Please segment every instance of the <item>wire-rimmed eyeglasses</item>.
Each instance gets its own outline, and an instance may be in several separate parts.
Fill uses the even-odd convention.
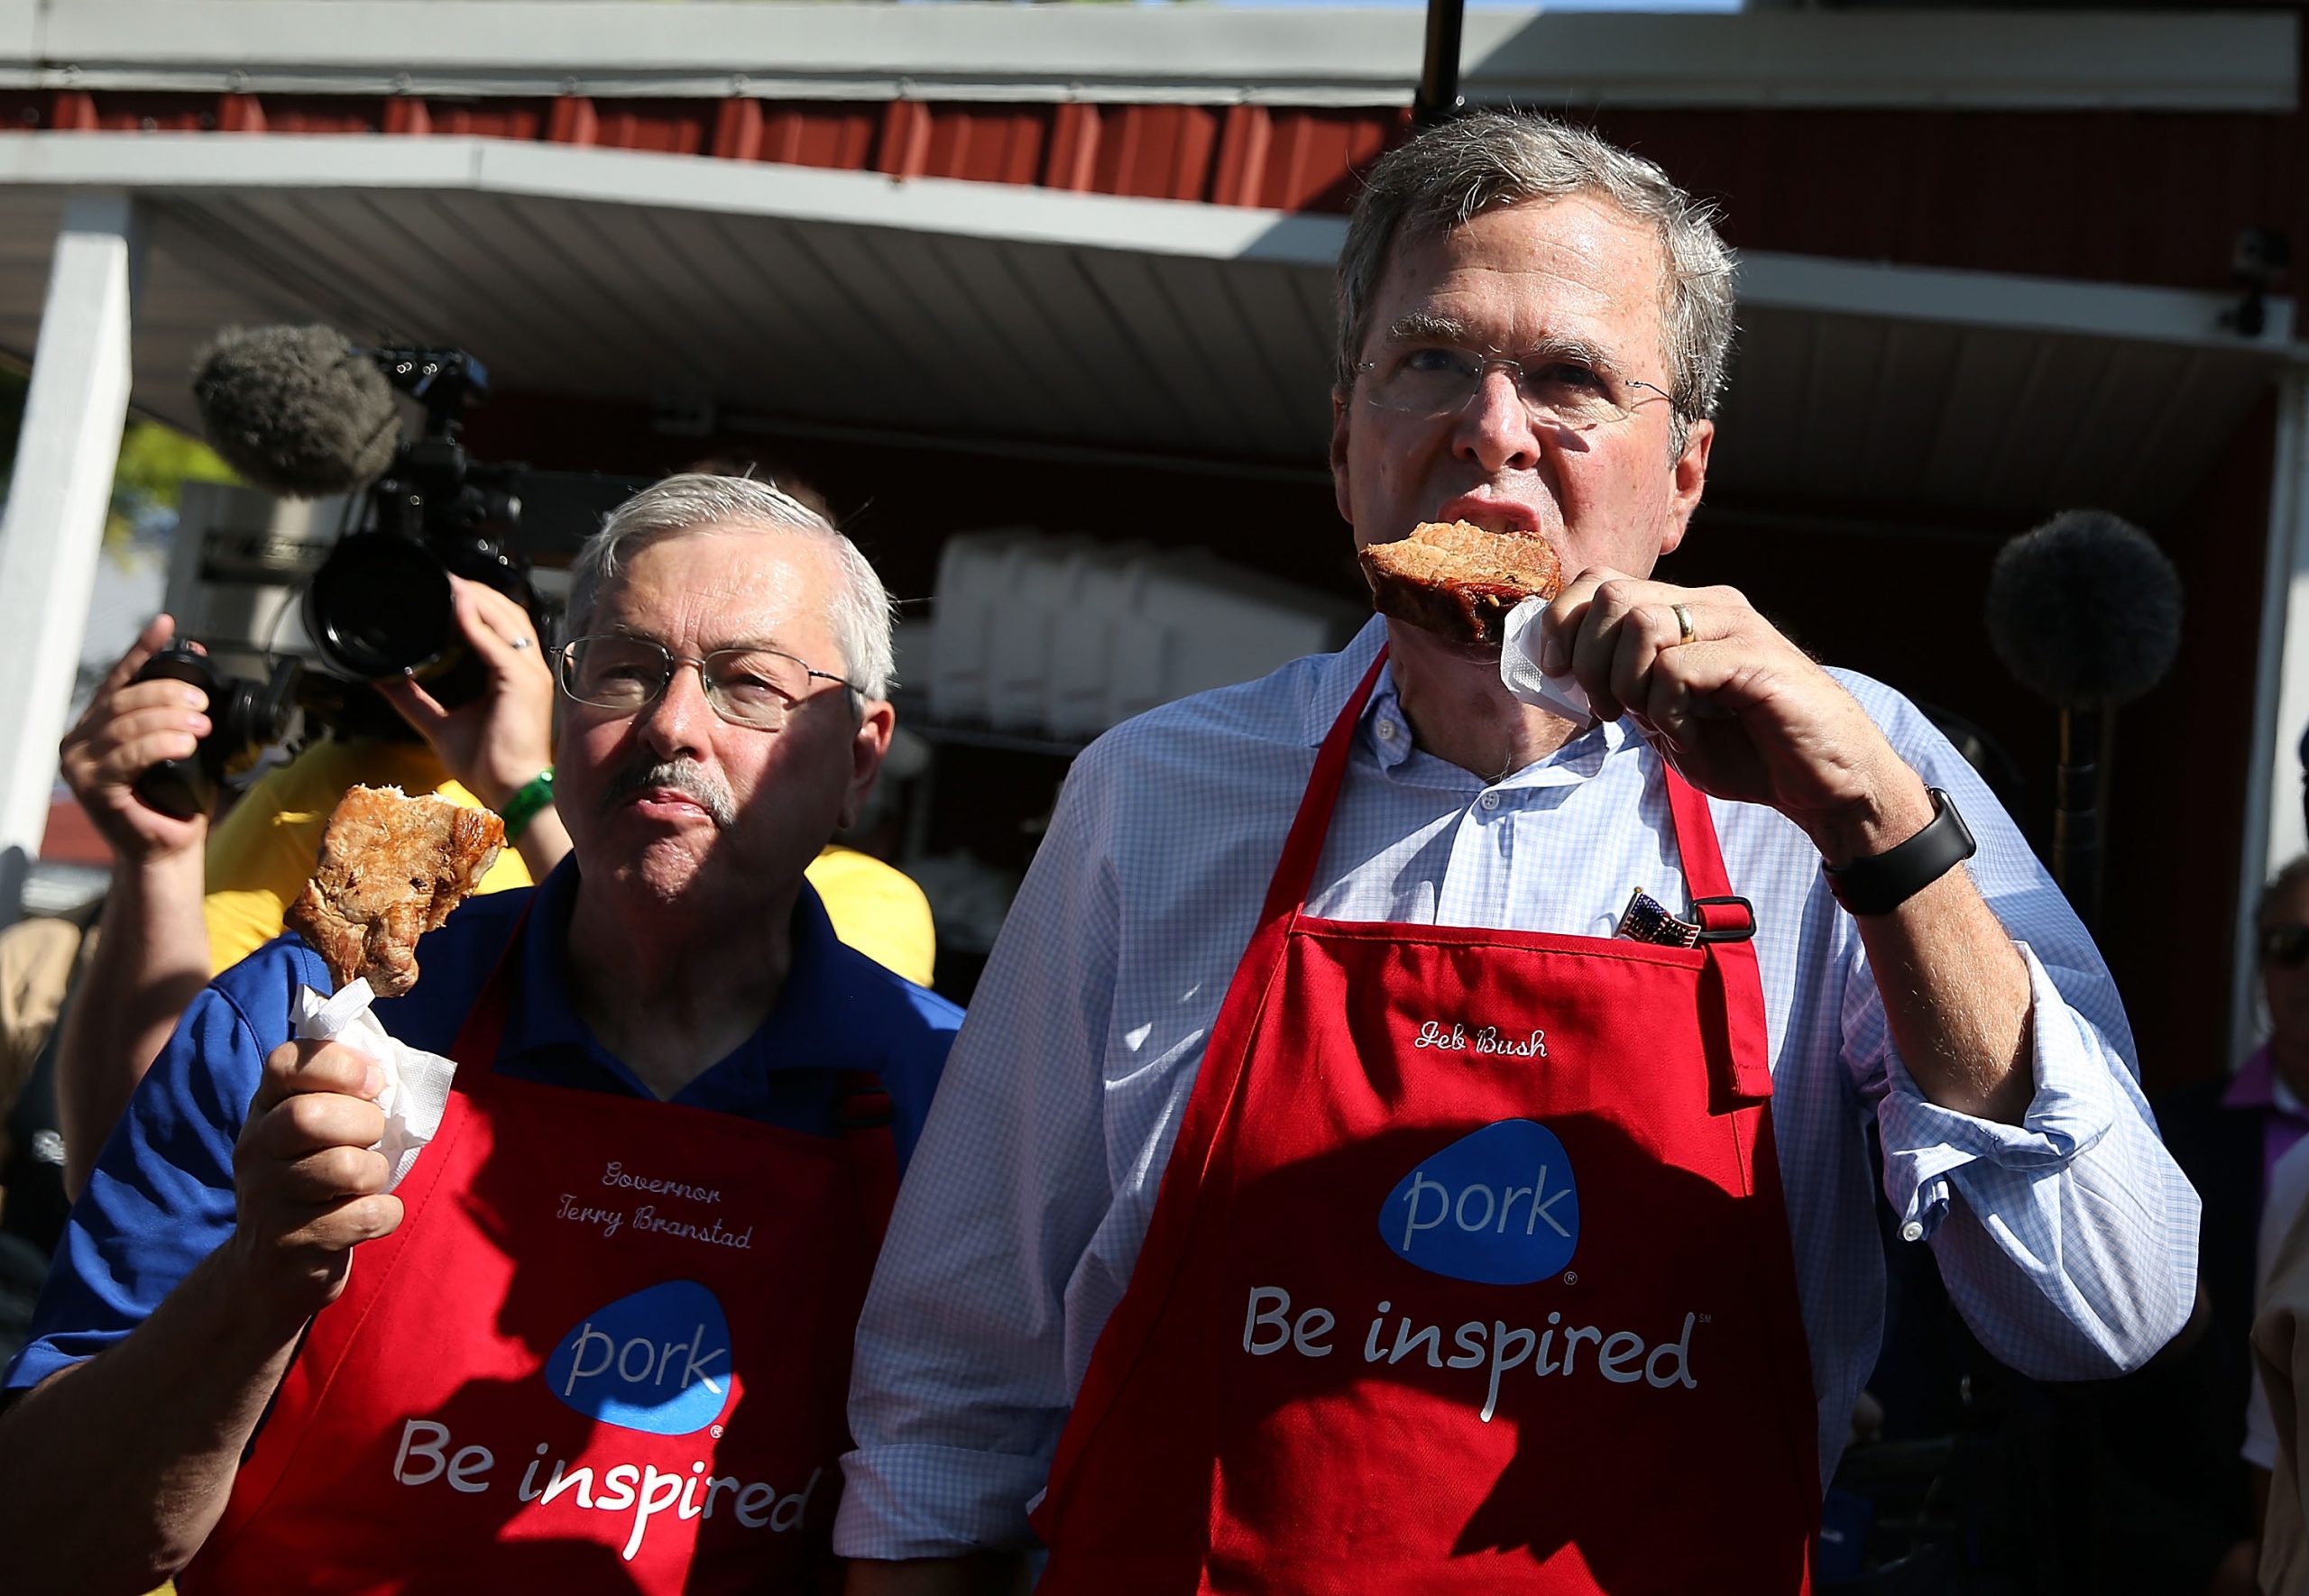
[[[768,731],[781,730],[793,707],[811,695],[813,680],[828,680],[861,697],[860,690],[844,677],[813,667],[792,655],[760,647],[733,647],[713,651],[702,658],[676,654],[653,639],[620,634],[602,634],[575,638],[559,650],[557,676],[562,692],[575,702],[621,714],[633,714],[658,700],[680,667],[696,666],[707,702],[720,718],[735,725]]]
[[[1476,397],[1489,371],[1496,366],[1513,373],[1518,393],[1534,423],[1580,433],[1627,419],[1638,406],[1660,398],[1675,406],[1674,396],[1652,383],[1613,375],[1580,361],[1559,356],[1533,356],[1526,361],[1448,345],[1421,344],[1386,352],[1377,360],[1358,364],[1366,402],[1379,408],[1430,418],[1459,414]]]

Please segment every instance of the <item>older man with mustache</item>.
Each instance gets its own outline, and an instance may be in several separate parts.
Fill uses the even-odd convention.
[[[538,889],[474,900],[424,944],[419,987],[374,1011],[392,1037],[460,1064],[439,1133],[390,1193],[376,1064],[351,1046],[290,1041],[297,988],[328,985],[317,959],[281,940],[225,975],[197,1001],[95,1169],[0,1420],[0,1537],[14,1549],[17,1589],[141,1591],[172,1573],[184,1590],[816,1589],[828,1578],[851,1333],[897,1180],[928,1105],[958,1012],[838,941],[803,870],[869,791],[891,732],[889,603],[869,564],[826,520],[765,483],[693,474],[666,480],[621,507],[581,555],[564,648],[556,794],[574,852]]]

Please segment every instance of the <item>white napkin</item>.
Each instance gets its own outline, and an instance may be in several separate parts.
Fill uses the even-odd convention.
[[[421,1150],[437,1133],[455,1069],[455,1061],[406,1046],[388,1034],[370,1009],[374,997],[365,978],[357,978],[328,999],[308,987],[299,987],[293,999],[294,1032],[300,1039],[338,1041],[359,1050],[376,1063],[385,1080],[376,1100],[385,1116],[384,1134],[373,1148],[385,1156],[392,1167],[387,1190],[400,1184]]]
[[[1535,596],[1520,602],[1506,617],[1500,666],[1502,683],[1520,702],[1540,707],[1585,728],[1596,719],[1583,689],[1571,674],[1550,675],[1541,671],[1540,662],[1549,630],[1546,616],[1550,601]]]

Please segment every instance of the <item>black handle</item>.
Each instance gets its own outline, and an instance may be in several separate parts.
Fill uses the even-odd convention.
[[[2106,775],[2102,749],[2108,716],[2096,706],[2063,709],[2060,719],[2060,759],[2056,777],[2056,804],[2054,826],[2054,874],[2087,931],[2095,929],[2101,910],[2103,843],[2102,813]]]

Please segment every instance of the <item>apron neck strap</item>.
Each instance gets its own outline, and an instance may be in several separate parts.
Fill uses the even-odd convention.
[[[1313,771],[1287,837],[1258,921],[1261,925],[1298,913],[1311,889],[1341,786],[1356,728],[1372,695],[1390,651],[1384,644],[1320,747]]]
[[[1672,765],[1662,761],[1663,777],[1682,868],[1691,896],[1697,901],[1730,898],[1732,890],[1705,796],[1679,774]]]
[[[1710,1041],[1729,1066],[1728,1078],[1718,1076],[1719,1087],[1733,1103],[1759,1101],[1771,1096],[1770,1050],[1759,966],[1753,944],[1754,919],[1746,902],[1734,895],[1706,797],[1663,760],[1663,775],[1681,866],[1696,915],[1706,933],[1701,944],[1707,957],[1706,981],[1715,1000],[1706,1023],[1712,1032],[1719,1022],[1724,1029]]]
[[[1730,1067],[1718,1078],[1728,1105],[1767,1099],[1771,1094],[1769,1043],[1759,967],[1752,942],[1752,919],[1744,903],[1734,896],[1706,797],[1663,761],[1663,775],[1679,857],[1691,897],[1710,902],[1698,911],[1713,936],[1703,943],[1707,958],[1711,1040],[1719,1060]],[[1260,914],[1261,931],[1298,914],[1309,894],[1343,781],[1353,736],[1389,656],[1384,645],[1320,745],[1311,779],[1289,831]]]
[[[1311,888],[1343,781],[1354,734],[1389,656],[1389,648],[1384,644],[1321,743],[1312,774],[1289,831],[1260,916],[1261,924],[1302,908]],[[1674,770],[1662,763],[1670,813],[1686,878],[1695,899],[1730,898],[1731,889],[1705,798]]]

